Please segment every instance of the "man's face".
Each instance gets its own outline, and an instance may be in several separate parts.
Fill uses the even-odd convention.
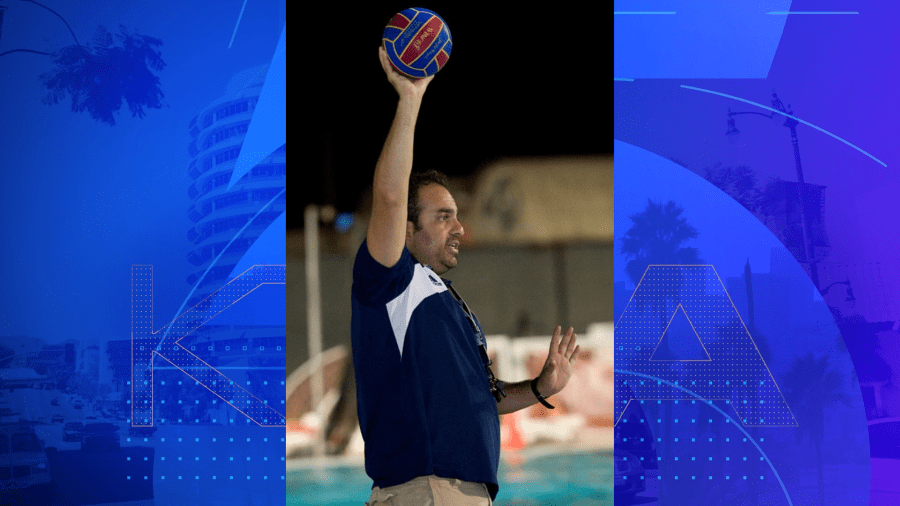
[[[420,230],[415,231],[412,221],[407,223],[406,244],[414,258],[419,262],[430,266],[434,272],[440,275],[457,265],[460,240],[464,230],[457,216],[458,210],[455,202],[448,190],[439,184],[429,184],[419,189],[418,202],[421,209],[419,217]]]

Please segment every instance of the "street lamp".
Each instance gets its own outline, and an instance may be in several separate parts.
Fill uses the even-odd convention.
[[[778,114],[775,113],[767,114],[755,111],[732,111],[729,107],[728,114],[728,128],[725,134],[733,145],[737,143],[740,131],[736,127],[733,116],[747,114],[752,114],[761,116],[772,119],[777,123],[780,119]]]
[[[771,104],[774,111],[769,114],[753,111],[735,111],[728,110],[728,129],[725,134],[732,144],[736,143],[739,132],[735,125],[734,116],[745,114],[753,114],[770,118],[778,124],[783,116],[784,118],[782,125],[790,130],[796,171],[798,183],[798,192],[803,244],[806,260],[810,267],[810,275],[815,287],[819,291],[819,283],[814,245],[810,235],[807,219],[804,192],[805,182],[803,174],[796,128],[799,123],[793,116],[793,112],[789,103],[786,108],[773,89]]]
[[[840,281],[834,282],[829,285],[820,291],[824,297],[830,289],[835,285],[842,284],[847,286],[845,299],[844,300],[848,302],[854,302],[856,299],[853,294],[850,280],[848,279],[845,281]]]
[[[735,124],[735,120],[732,118],[733,114],[741,114],[739,113],[732,113],[729,107],[728,127],[726,133],[727,138],[731,144],[737,144],[740,131],[736,128]]]

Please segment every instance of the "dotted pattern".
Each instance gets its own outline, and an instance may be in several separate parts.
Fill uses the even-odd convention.
[[[286,265],[261,265],[253,266],[174,320],[166,332],[166,328],[153,332],[152,327],[152,265],[133,265],[132,273],[132,426],[153,426],[153,375],[152,360],[155,353],[182,371],[193,380],[208,389],[251,420],[262,426],[285,426],[285,416],[269,406],[267,402],[256,397],[182,346],[180,340],[263,284],[284,284],[286,279]]]
[[[732,492],[739,497],[759,497],[759,504],[785,504],[786,493],[780,484],[781,477],[775,474],[766,459],[747,434],[742,431],[734,419],[721,414],[700,400],[681,401],[634,401],[642,408],[636,411],[634,403],[620,422],[617,433],[616,449],[647,448],[651,443],[655,445],[655,451],[634,451],[617,458],[617,467],[626,468],[625,461],[635,460],[646,470],[654,470],[626,478],[616,477],[623,481],[644,480],[648,489],[654,491],[660,499],[679,504],[719,504],[721,498]],[[755,439],[756,445],[777,447],[779,443],[761,435]]]
[[[738,419],[744,426],[797,426],[796,421],[754,343],[715,270],[712,265],[650,265],[614,328],[616,367],[664,379],[691,391],[708,400],[723,400],[734,408]],[[617,422],[631,400],[663,400],[690,399],[689,395],[662,382],[625,376],[617,373],[615,381],[615,415]],[[686,320],[694,332],[681,333],[680,339],[697,339],[709,358],[701,360],[653,359],[664,339],[672,339],[665,332],[677,317]]]
[[[154,446],[155,451],[149,455],[152,473],[134,474],[129,479],[154,481],[154,500],[156,504],[190,505],[223,504],[284,504],[285,470],[286,459],[284,453],[285,435],[259,426],[245,419],[219,420],[219,424],[207,425],[179,424],[172,420],[159,422],[155,437],[146,442],[143,438],[132,438],[132,443]]]
[[[133,265],[131,274],[132,282],[132,378],[131,382],[132,390],[132,426],[152,425],[153,387],[152,354],[159,339],[154,335],[152,327],[152,317],[153,313],[152,296],[153,265]]]
[[[728,426],[733,423],[732,419],[726,417],[721,423],[721,427],[716,431],[712,430],[713,419],[706,416],[722,417],[717,413],[710,412],[699,415],[698,410],[689,408],[672,412],[672,430],[674,434],[666,438],[665,445],[659,444],[665,442],[663,437],[655,437],[659,448],[666,447],[666,456],[661,453],[655,457],[658,462],[668,461],[679,462],[681,467],[689,463],[719,462],[720,468],[716,473],[720,479],[728,476],[728,470],[720,467],[723,462],[764,462],[764,457],[760,455],[746,437],[735,431],[727,430]],[[633,419],[623,418],[621,424],[642,424],[649,423],[658,427],[657,433],[663,421],[661,418],[653,419]],[[621,437],[617,442],[636,444],[643,443],[646,438],[637,436]],[[683,474],[691,474],[689,469],[681,469]],[[695,400],[688,403],[693,406],[699,404]],[[760,437],[758,442],[764,443],[766,438]],[[643,462],[646,458],[638,458]],[[755,467],[764,468],[764,465]]]

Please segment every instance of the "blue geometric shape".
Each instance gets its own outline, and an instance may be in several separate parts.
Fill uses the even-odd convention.
[[[667,380],[677,385],[681,382],[690,385],[692,390],[706,399],[730,401],[744,426],[797,426],[796,421],[714,267],[710,265],[649,265],[614,329],[616,363],[625,365],[629,370]],[[672,306],[682,309],[710,360],[677,361],[677,367],[672,367],[673,360],[655,360],[651,358],[660,342],[660,334],[672,319]],[[620,418],[630,400],[688,399],[683,392],[652,382],[635,383],[617,375],[615,381],[615,419]]]
[[[268,69],[266,78],[245,137],[228,186],[229,191],[238,180],[272,152],[286,143],[286,40],[286,24],[285,26]]]
[[[682,305],[678,304],[656,348],[650,357],[649,361],[711,361],[709,354],[701,341],[696,329],[688,318]]]
[[[153,330],[153,265],[132,265],[132,371],[131,386],[132,426],[154,426],[154,384],[153,363],[155,355],[164,359],[258,425],[268,427],[285,427],[285,416],[248,390],[235,382],[188,349],[181,341],[192,334],[219,314],[240,303],[249,295],[261,287],[269,285],[284,285],[286,281],[286,265],[256,265],[232,279],[221,288],[177,317],[166,326],[166,335],[161,330]],[[163,346],[163,337],[170,333],[173,339]]]
[[[209,323],[216,325],[284,326],[286,322],[286,316],[285,307],[283,303],[286,299],[286,285],[282,283],[270,283],[261,285],[242,297],[239,304],[233,304],[215,315]]]
[[[857,11],[773,11],[765,13],[771,15],[857,15],[860,13]]]
[[[286,265],[286,210],[269,225],[265,231],[257,238],[241,259],[235,266],[228,278],[233,279],[254,265]]]
[[[217,265],[219,260],[225,253],[234,241],[240,237],[243,233],[258,216],[282,195],[286,192],[286,188],[283,188],[280,192],[271,199],[256,212],[235,234],[226,245],[212,261],[202,275],[198,278],[193,287],[179,308],[176,314],[180,314],[207,274],[213,267]],[[158,346],[162,346],[168,336],[170,329],[166,328],[163,338],[158,342]],[[241,271],[233,268],[232,274],[232,278],[237,277],[233,275]],[[275,242],[278,239],[268,239]]]
[[[636,13],[638,9],[620,9],[619,6],[633,6],[646,13],[675,12],[671,15],[615,15],[614,76],[633,78],[766,78],[778,47],[787,17],[766,15],[770,11],[788,11],[791,4],[791,0],[777,0],[764,5],[754,1],[720,2],[695,2],[684,0],[669,0],[665,2],[616,2],[614,11]]]
[[[633,376],[654,382],[659,382],[684,393],[688,396],[705,403],[711,408],[715,410],[725,417],[726,421],[732,417],[708,399],[706,399],[694,392],[681,386],[676,383],[672,383],[662,378],[647,375],[627,370],[617,368],[613,371],[616,375],[627,376]],[[793,506],[793,502],[782,478],[767,454],[763,450],[760,445],[753,436],[746,431],[740,424],[734,424],[735,427],[742,432],[747,441],[751,442],[768,466],[777,480],[784,494],[789,506]]]

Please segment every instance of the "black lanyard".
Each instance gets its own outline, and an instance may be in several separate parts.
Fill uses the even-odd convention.
[[[445,283],[454,297],[459,303],[469,322],[476,337],[483,362],[485,366],[488,377],[491,392],[497,403],[501,402],[502,398],[506,396],[503,382],[497,379],[494,375],[491,368],[492,363],[487,352],[486,341],[485,336],[476,322],[473,314],[461,297],[450,284]]]

